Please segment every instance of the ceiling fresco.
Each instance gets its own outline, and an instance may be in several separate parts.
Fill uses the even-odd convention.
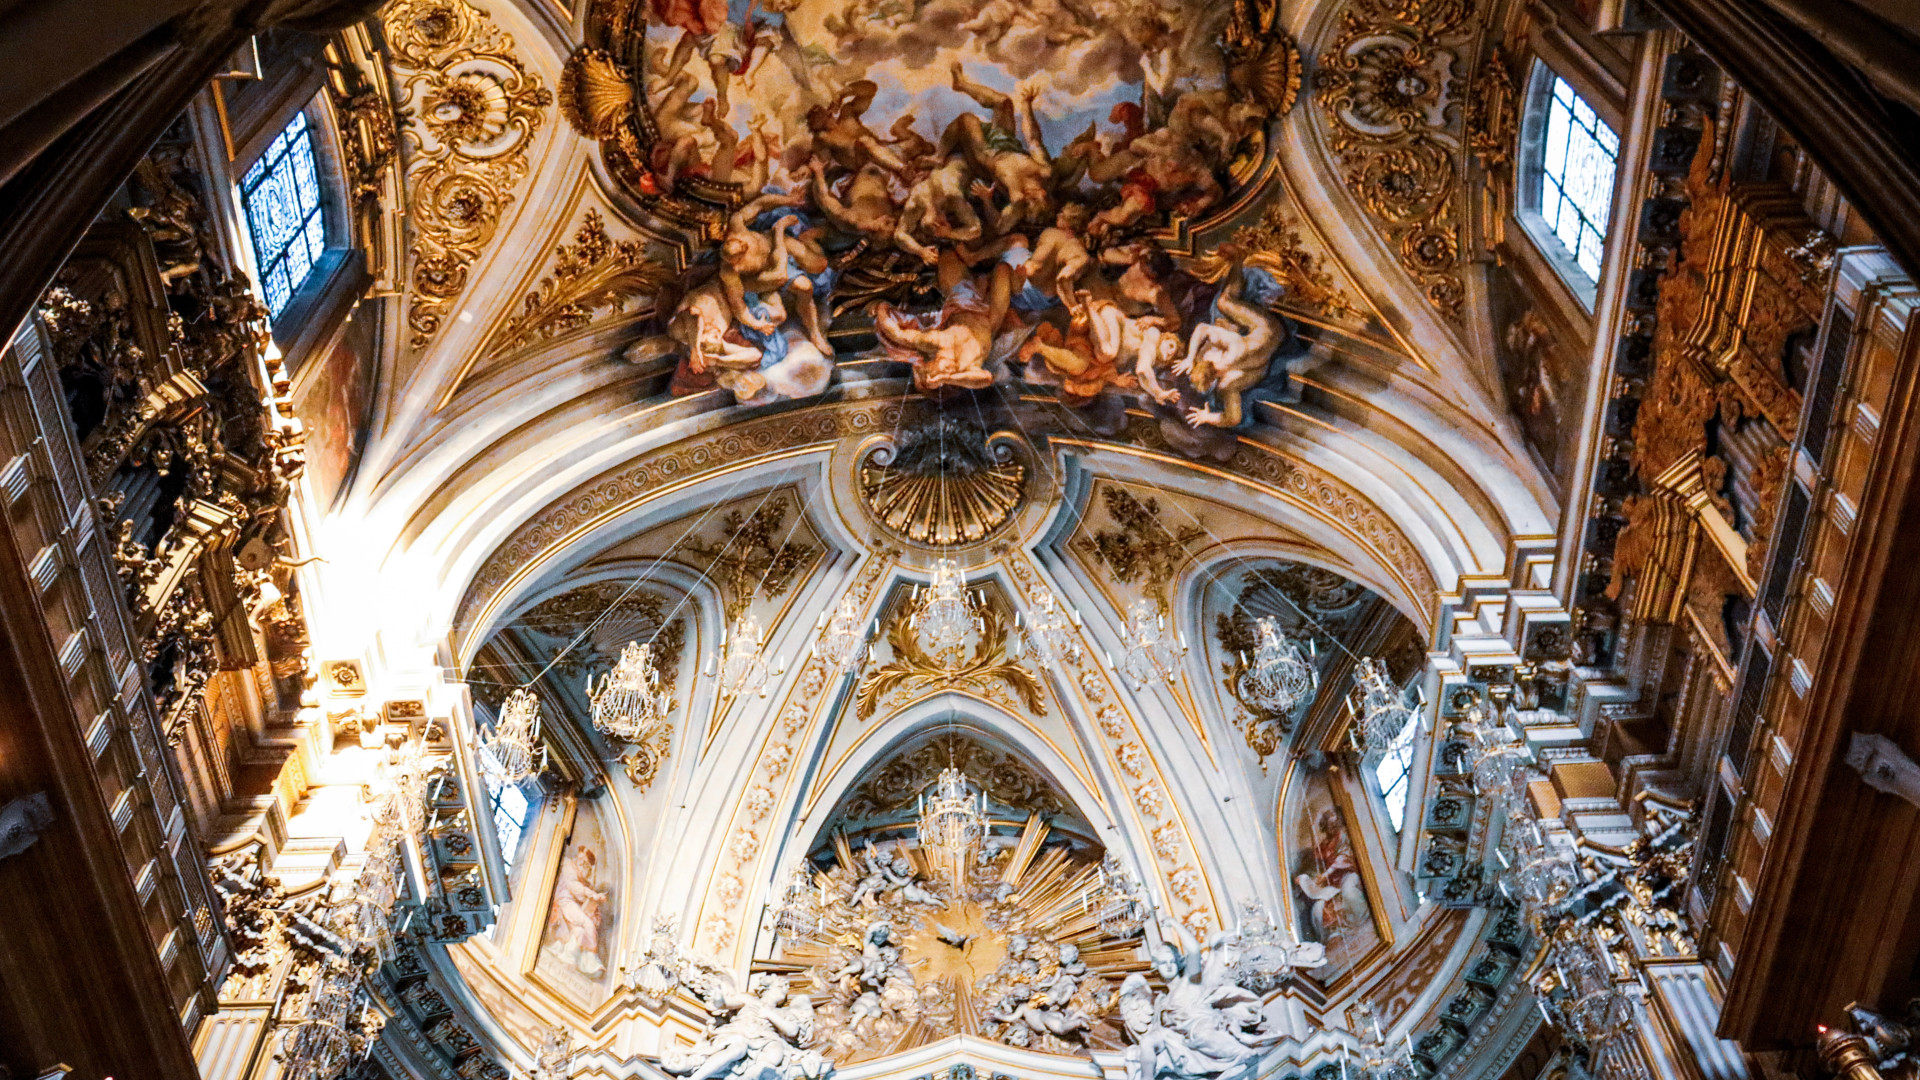
[[[574,53],[561,84],[561,107],[581,133],[602,139],[603,161],[624,191],[685,254],[680,274],[656,296],[653,334],[627,348],[629,360],[673,362],[672,394],[721,389],[742,405],[818,396],[866,359],[904,364],[916,392],[938,398],[997,387],[1038,388],[1114,422],[1126,406],[1155,411],[1184,452],[1223,452],[1259,397],[1288,395],[1287,364],[1308,352],[1294,325],[1272,310],[1294,268],[1273,254],[1231,244],[1204,249],[1193,238],[1243,214],[1272,173],[1271,123],[1291,107],[1299,87],[1299,57],[1271,5],[1075,0],[1041,5],[949,0],[928,4],[653,0],[596,7],[597,42]]]

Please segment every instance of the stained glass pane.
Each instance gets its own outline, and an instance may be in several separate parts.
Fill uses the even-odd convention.
[[[1403,828],[1410,788],[1410,775],[1415,739],[1419,724],[1417,715],[1411,717],[1374,766],[1375,773],[1392,826],[1397,833]]]
[[[494,786],[489,782],[492,813],[504,861],[511,867],[529,810],[529,802],[523,790],[514,784]]]
[[[1610,216],[1619,144],[1618,136],[1564,80],[1555,75],[1548,106],[1546,134],[1542,150],[1538,206],[1543,220],[1585,275],[1597,281]]]
[[[299,290],[324,250],[325,220],[312,141],[304,113],[299,112],[244,175],[241,192],[243,207],[269,310],[276,318]]]

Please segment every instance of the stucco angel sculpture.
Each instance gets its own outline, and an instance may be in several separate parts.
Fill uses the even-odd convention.
[[[691,1047],[667,1051],[659,1062],[663,1072],[693,1080],[826,1080],[833,1072],[833,1063],[812,1048],[814,1014],[809,1000],[804,994],[789,1001],[789,982],[784,976],[763,974],[755,976],[746,993],[735,992],[726,978],[716,975],[703,992],[711,1017],[705,1036]]]
[[[1139,972],[1129,975],[1121,987],[1119,1008],[1132,1042],[1123,1056],[1128,1080],[1155,1080],[1160,1077],[1231,1079],[1256,1063],[1262,1053],[1287,1035],[1286,1027],[1264,1009],[1259,995],[1236,984],[1235,971],[1240,949],[1238,934],[1226,930],[1211,936],[1205,949],[1195,948],[1190,936],[1182,931],[1182,951],[1162,942],[1152,945],[1152,963],[1168,989],[1156,994]]]

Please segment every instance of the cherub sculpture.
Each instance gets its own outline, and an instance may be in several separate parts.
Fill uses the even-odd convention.
[[[1129,974],[1120,991],[1120,1011],[1133,1042],[1125,1051],[1124,1062],[1128,1080],[1155,1080],[1158,1076],[1231,1078],[1251,1069],[1263,1052],[1288,1034],[1261,1006],[1260,997],[1234,982],[1233,970],[1238,957],[1238,938],[1231,930],[1214,934],[1204,950],[1193,947],[1192,937],[1181,928],[1182,952],[1161,941],[1152,946],[1153,967],[1168,988],[1156,995],[1140,973]]]
[[[833,1065],[824,1055],[809,1047],[813,1037],[813,1009],[805,995],[789,1000],[789,982],[784,976],[764,974],[755,976],[748,993],[735,993],[724,978],[715,975],[704,994],[711,1018],[703,1039],[685,1050],[669,1050],[660,1061],[662,1071],[691,1080],[824,1080],[833,1073]]]

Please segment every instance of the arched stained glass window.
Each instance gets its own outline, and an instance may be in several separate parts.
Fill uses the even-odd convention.
[[[255,258],[270,313],[277,318],[311,272],[325,249],[325,222],[312,135],[305,112],[299,112],[247,171],[241,182],[242,202]]]
[[[1610,214],[1619,148],[1618,135],[1564,79],[1554,74],[1546,106],[1547,115],[1540,167],[1539,213],[1549,229],[1589,280],[1598,281]]]

